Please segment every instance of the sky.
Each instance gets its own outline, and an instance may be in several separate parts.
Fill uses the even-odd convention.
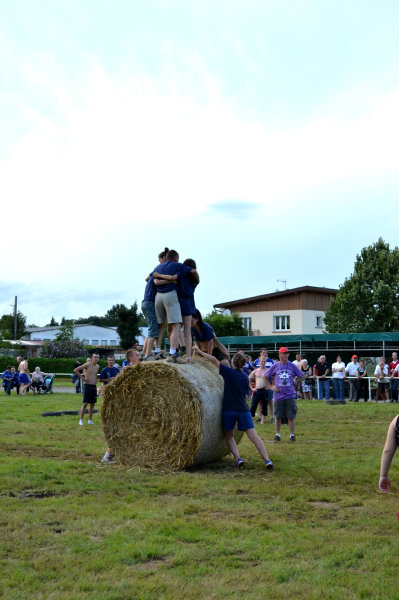
[[[398,5],[396,0],[246,0],[146,0],[13,0],[0,7],[0,196],[2,200],[2,248],[7,260],[0,273],[0,315],[11,313],[15,295],[28,324],[46,325],[52,316],[57,319],[103,315],[114,303],[141,304],[147,274],[156,266],[158,253],[166,246],[196,260],[201,281],[196,292],[196,305],[204,314],[212,310],[213,304],[305,285],[338,288],[352,272],[357,253],[381,237],[394,248],[398,240]]]

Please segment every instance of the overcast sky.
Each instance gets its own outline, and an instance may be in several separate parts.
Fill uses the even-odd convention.
[[[246,0],[146,0],[15,0],[1,4],[0,19],[0,192],[2,200],[1,238],[4,258],[0,278],[0,314],[10,313],[15,294],[29,324],[45,325],[53,315],[56,319],[103,315],[114,303],[141,303],[146,275],[156,266],[158,253],[166,246],[179,250],[181,259],[195,258],[201,278],[195,301],[202,312],[210,311],[213,304],[282,289],[305,285],[337,287],[350,275],[358,252],[381,236],[394,247],[398,238],[398,155],[393,146],[398,143],[398,5],[396,0]]]

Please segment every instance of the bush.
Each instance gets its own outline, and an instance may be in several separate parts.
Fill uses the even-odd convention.
[[[83,343],[78,339],[57,339],[43,343],[42,356],[46,358],[75,358],[86,354],[86,349]]]

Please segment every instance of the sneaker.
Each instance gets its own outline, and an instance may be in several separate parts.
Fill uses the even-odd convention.
[[[165,356],[161,353],[163,352],[156,354],[155,355],[153,359],[153,360],[157,361],[158,360],[164,360],[165,358]]]
[[[88,424],[91,425],[93,425],[94,424],[92,420],[88,420]]]
[[[84,423],[82,419],[79,420],[79,425],[82,426],[83,426]]]
[[[104,456],[101,460],[102,464],[103,463],[113,464],[117,462],[114,460],[114,456],[107,451]]]
[[[296,442],[296,440],[295,435],[290,435],[289,440],[291,442]]]
[[[185,364],[185,361],[181,360],[179,355],[180,354],[176,353],[172,355],[170,355],[166,358],[166,362],[170,363],[179,364]]]
[[[149,355],[148,355],[142,358],[142,360],[143,362],[152,361],[154,360],[154,358],[151,354]]]
[[[239,470],[241,469],[244,464],[244,461],[240,458],[238,458],[235,463],[234,467]]]
[[[280,435],[276,434],[274,440],[274,442],[280,442],[281,440],[281,439]]]
[[[270,459],[268,459],[265,461],[266,469],[270,470],[274,469],[274,465]]]

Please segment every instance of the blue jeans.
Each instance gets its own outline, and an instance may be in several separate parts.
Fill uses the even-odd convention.
[[[344,380],[341,378],[333,378],[332,381],[333,381],[333,385],[335,398],[337,400],[344,400]]]
[[[319,393],[318,398],[322,400],[325,395],[325,397],[327,401],[330,397],[330,393],[329,380],[327,379],[319,379],[318,382],[319,389]]]

